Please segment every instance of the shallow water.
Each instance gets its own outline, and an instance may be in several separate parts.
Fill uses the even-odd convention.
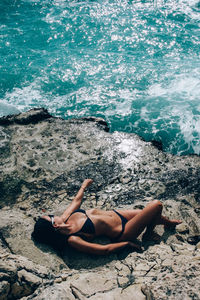
[[[85,1],[47,0],[41,1],[21,0],[0,0],[0,116],[27,110],[33,107],[46,107],[53,114],[67,119],[91,115],[103,117],[109,124],[112,131],[116,130],[136,133],[148,140],[154,140],[162,141],[165,151],[181,155],[192,153],[200,154],[200,103],[199,99],[200,83],[200,33],[199,29],[200,19],[200,6],[197,1],[107,1]]]

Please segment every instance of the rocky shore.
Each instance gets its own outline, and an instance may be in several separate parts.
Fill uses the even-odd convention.
[[[117,299],[143,300],[200,299],[199,283],[200,279],[200,243],[193,245],[187,243],[187,236],[199,234],[200,226],[199,216],[200,212],[200,157],[196,156],[179,157],[163,152],[159,144],[144,141],[136,135],[119,132],[110,133],[106,123],[103,119],[87,118],[68,121],[53,117],[45,109],[37,109],[17,115],[0,118],[0,146],[1,162],[0,187],[0,300],[12,299],[35,300],[70,300],[79,299],[100,300]],[[124,208],[143,208],[150,200],[159,199],[164,203],[164,214],[171,218],[183,219],[183,224],[178,225],[175,232],[163,231],[163,227],[158,228],[158,232],[162,237],[160,243],[146,242],[143,253],[125,251],[105,257],[96,257],[76,252],[68,248],[60,257],[53,249],[43,245],[35,244],[30,237],[37,216],[47,213],[55,213],[63,211],[77,191],[84,178],[93,178],[94,183],[85,194],[82,208],[98,207],[103,209]],[[101,242],[106,242],[103,238]]]

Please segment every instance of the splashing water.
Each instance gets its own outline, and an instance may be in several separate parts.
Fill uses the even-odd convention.
[[[120,1],[108,0],[102,1],[32,0],[0,0],[0,116],[27,110],[34,107],[46,107],[52,114],[66,118],[74,118],[91,115],[103,117],[109,124],[112,131],[116,130],[137,133],[145,139],[162,141],[165,151],[181,155],[195,153],[200,155],[200,104],[199,100],[200,82],[200,65],[199,61],[200,49],[200,33],[199,29],[200,13],[200,6],[198,1],[175,0],[167,1]]]

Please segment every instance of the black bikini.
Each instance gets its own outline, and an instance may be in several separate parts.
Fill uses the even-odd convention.
[[[87,218],[81,229],[78,231],[69,235],[68,236],[68,237],[72,235],[76,235],[77,236],[81,235],[81,233],[90,234],[95,234],[95,228],[93,223],[86,213],[86,211],[82,209],[78,209],[76,210],[70,214],[71,215],[67,218],[65,222],[67,222],[67,221],[70,217],[72,215],[77,212],[85,214],[87,217]]]
[[[86,211],[82,209],[78,209],[76,210],[70,214],[71,215],[67,218],[65,222],[70,218],[70,216],[77,212],[85,214],[87,217],[87,218],[81,229],[74,233],[68,235],[68,237],[73,236],[71,235],[80,236],[82,233],[87,234],[95,234],[95,227],[93,223],[86,213]],[[114,239],[116,240],[120,238],[124,231],[125,227],[126,224],[128,220],[118,212],[116,210],[112,210],[121,218],[122,225],[122,229],[118,236]],[[49,215],[52,221],[53,219],[54,215]]]
[[[95,234],[95,228],[93,223],[86,213],[85,210],[81,209],[78,209],[76,210],[70,214],[70,216],[66,219],[65,224],[70,217],[72,215],[77,212],[85,214],[87,217],[87,218],[81,229],[74,233],[68,235],[68,237],[73,236],[71,235],[79,236],[83,233],[88,234]],[[53,215],[49,215],[52,221]]]
[[[122,229],[118,236],[113,239],[115,240],[119,240],[119,239],[122,235],[124,231],[125,227],[125,226],[128,221],[125,217],[115,210],[113,210],[121,219],[122,225]]]

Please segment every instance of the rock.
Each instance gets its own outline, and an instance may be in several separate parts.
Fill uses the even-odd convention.
[[[145,283],[143,286],[142,284],[141,290],[146,297],[145,300],[153,300],[153,298],[154,300],[153,295],[151,291],[149,287],[148,289],[148,287]]]
[[[170,300],[183,299],[199,299],[199,244],[192,246],[186,242],[188,234],[198,234],[200,229],[199,210],[200,189],[199,185],[200,171],[200,157],[195,155],[180,157],[162,152],[160,145],[153,146],[151,142],[146,142],[136,135],[120,132],[109,133],[108,126],[104,120],[90,117],[76,120],[64,120],[53,117],[45,109],[36,109],[17,115],[0,118],[0,151],[1,155],[0,180],[0,284],[1,299],[14,300],[18,298],[25,300],[62,299],[72,300],[77,299],[104,299],[142,299]],[[68,248],[60,255],[48,246],[34,243],[31,237],[35,219],[43,214],[60,214],[72,200],[84,178],[89,177],[94,178],[94,184],[86,191],[82,207],[86,209],[96,206],[105,209],[143,209],[150,200],[159,199],[164,203],[163,214],[174,219],[182,219],[183,223],[176,227],[178,233],[166,231],[160,225],[156,229],[161,236],[160,244],[149,242],[144,243],[145,252],[141,253],[125,251],[105,257],[97,257],[80,253]],[[111,242],[102,238],[97,241],[102,243]]]
[[[120,182],[123,184],[126,184],[132,181],[132,177],[128,176],[123,176],[120,178]]]
[[[42,300],[46,299],[51,300],[73,300],[77,299],[72,293],[72,291],[67,283],[57,283],[46,287],[42,290],[38,290],[38,291],[34,293],[33,297],[31,297],[31,299],[38,300]]]
[[[137,300],[144,300],[147,298],[144,295],[141,290],[141,285],[136,284],[128,286],[125,290],[124,288],[121,293],[117,295],[119,296],[114,299],[119,299],[119,300],[123,299],[124,300],[128,299]]]
[[[118,278],[118,285],[119,287],[123,287],[123,288],[129,285],[129,281],[130,281],[128,277],[120,276]]]
[[[171,259],[166,259],[162,262],[162,266],[166,267],[164,266],[168,267],[171,267],[172,263]]]
[[[30,286],[24,283],[23,283],[16,281],[11,287],[11,292],[10,290],[9,298],[14,299],[20,298],[21,297],[30,295],[34,290],[32,290]]]
[[[10,290],[10,283],[7,281],[0,281],[0,299],[2,300],[6,300],[8,299],[8,295]]]
[[[188,228],[187,224],[183,223],[180,224],[176,226],[176,231],[180,233],[184,234],[189,232],[189,228]]]
[[[57,278],[53,281],[56,283],[61,283],[62,282],[62,278],[60,277],[58,278]]]
[[[47,110],[43,109],[33,109],[27,112],[18,114],[19,115],[10,115],[5,117],[1,117],[0,120],[0,125],[5,126],[5,125],[18,124],[23,125],[34,124],[46,120],[44,119],[53,118],[48,112]]]
[[[114,278],[112,273],[110,272],[103,273],[98,272],[95,276],[91,273],[81,274],[83,275],[78,278],[73,278],[73,283],[71,283],[71,287],[76,290],[81,291],[82,296],[90,297],[92,294],[101,292],[103,293],[112,289],[116,287],[117,286],[117,282],[116,277]]]
[[[11,279],[15,277],[16,276],[17,268],[14,262],[15,261],[1,261],[0,264],[0,271],[3,273],[8,274],[8,275],[10,278]]]
[[[28,283],[31,287],[35,287],[39,285],[42,281],[39,277],[31,273],[26,271],[27,270],[19,270],[17,274],[20,281],[24,281]]]
[[[115,289],[106,293],[98,293],[88,298],[90,300],[108,300],[112,299],[119,300],[128,300],[126,299],[135,300],[145,300],[146,298],[144,294],[142,293],[140,285],[132,285],[124,289],[118,288]],[[81,297],[80,299],[82,299]]]

